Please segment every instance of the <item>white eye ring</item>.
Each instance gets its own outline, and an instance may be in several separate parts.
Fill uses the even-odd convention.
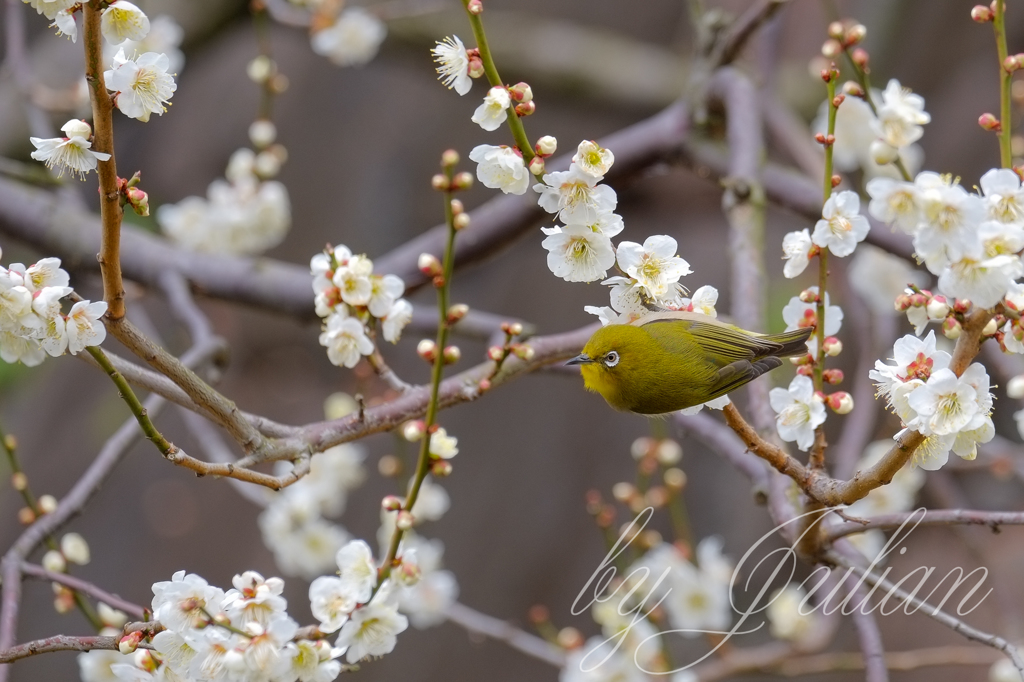
[[[620,359],[619,354],[615,351],[611,351],[605,355],[604,360],[604,364],[609,368],[613,367],[617,365]]]

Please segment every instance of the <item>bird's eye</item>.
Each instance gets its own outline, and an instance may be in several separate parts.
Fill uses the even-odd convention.
[[[615,351],[611,351],[604,356],[604,364],[609,368],[613,367],[617,365],[620,359],[619,354]]]

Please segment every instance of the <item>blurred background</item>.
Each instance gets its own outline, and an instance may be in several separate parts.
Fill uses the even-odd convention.
[[[540,371],[441,415],[441,423],[460,440],[453,475],[443,482],[453,503],[446,517],[421,529],[445,543],[444,564],[458,576],[462,603],[527,628],[530,606],[545,604],[556,626],[577,626],[586,637],[599,631],[588,615],[570,616],[569,606],[604,554],[603,539],[584,507],[584,494],[636,476],[630,443],[672,424],[614,413],[573,375]],[[428,183],[444,148],[462,152],[507,133],[485,133],[469,121],[483,88],[462,99],[438,84],[429,50],[444,35],[472,36],[458,2],[452,1],[414,9],[389,22],[389,35],[371,64],[341,69],[311,51],[307,31],[275,24],[271,32],[273,55],[291,85],[274,103],[274,120],[289,157],[279,177],[291,195],[293,224],[286,240],[265,255],[303,265],[329,241],[375,258],[442,220],[442,202]],[[486,0],[485,20],[504,79],[532,84],[539,111],[525,122],[530,136],[555,135],[565,151],[652,115],[683,93],[694,36],[683,0],[649,0],[641,4],[610,0]],[[998,108],[992,28],[971,22],[969,0],[866,0],[838,2],[793,1],[748,49],[740,64],[810,123],[824,93],[815,65],[829,20],[850,17],[866,24],[875,85],[894,77],[924,97],[932,119],[923,137],[924,168],[959,176],[967,188],[999,160],[996,138],[975,125],[980,113]],[[278,574],[254,520],[259,509],[222,480],[200,480],[162,460],[147,442],[137,445],[73,525],[91,544],[93,561],[75,573],[137,603],[149,603],[152,584],[184,568],[224,587],[243,569]],[[153,206],[204,193],[236,149],[249,145],[246,130],[258,111],[260,91],[244,74],[258,50],[253,23],[244,0],[139,1],[148,15],[170,14],[185,28],[185,62],[169,112],[145,124],[116,116],[117,157],[122,176],[140,168]],[[0,365],[0,425],[15,436],[35,492],[65,494],[128,412],[104,376],[68,355],[33,369]],[[231,358],[219,388],[246,410],[294,425],[322,419],[324,398],[337,391],[381,397],[384,387],[365,372],[334,368],[317,342],[320,326],[221,301],[200,299],[217,332],[230,342]],[[686,285],[712,284],[722,293],[718,310],[729,310],[729,262],[720,186],[685,167],[663,165],[617,191],[627,239],[642,242],[649,234],[671,234],[693,268]],[[575,329],[592,321],[583,305],[607,305],[607,290],[597,284],[569,284],[549,274],[539,228],[484,263],[456,272],[452,300],[531,322],[541,334]],[[967,620],[1011,639],[1024,639],[1024,544],[1019,531],[920,529],[894,567],[988,567],[998,592]],[[447,623],[401,635],[395,652],[357,673],[367,680],[555,680],[557,670]],[[696,537],[720,535],[734,561],[772,525],[742,475],[694,442],[684,439],[685,500]],[[979,468],[930,474],[920,499],[925,504],[1020,510],[1022,480]],[[393,435],[366,438],[368,481],[352,494],[341,524],[374,545],[380,496],[396,492],[396,483],[377,474],[377,460],[400,447]],[[57,90],[80,79],[81,46],[53,36],[45,21],[26,8],[31,60],[38,79]],[[795,282],[782,279],[781,240],[785,232],[811,226],[805,219],[772,207],[766,236],[771,326],[781,330],[781,306],[814,278],[810,272]],[[27,581],[18,640],[89,631],[79,614],[56,615],[49,584]],[[888,651],[967,643],[924,616],[892,616],[879,620]],[[0,155],[28,159],[27,129],[8,70],[0,84]],[[130,309],[144,311],[171,351],[182,352],[188,341],[160,297],[132,287]],[[14,666],[14,681],[79,679],[74,653],[33,657]],[[386,356],[401,377],[423,383],[429,372],[413,351],[419,336],[411,330]],[[893,673],[893,680],[987,680],[987,664]],[[18,536],[20,498],[5,485],[0,491],[0,547]],[[292,577],[285,588],[293,617],[309,623],[307,583]],[[176,411],[168,408],[157,423],[187,450],[196,450]],[[1010,52],[1024,47],[1024,12],[1009,2]],[[3,262],[32,262],[43,255],[3,237]],[[862,336],[849,325],[841,332],[848,382]],[[100,291],[95,274],[73,271],[71,283],[87,297]],[[483,359],[484,344],[461,339],[462,369]],[[858,651],[855,631],[844,622],[832,650]],[[479,186],[462,198],[470,209],[496,194]],[[739,13],[749,2],[708,0],[724,12]],[[997,411],[1003,433],[1018,441],[1007,410]],[[78,183],[85,202],[95,203],[94,180]],[[890,437],[898,424],[880,418],[878,438]],[[784,386],[793,372],[788,366],[766,380]],[[766,632],[738,639],[739,647],[768,640]],[[413,303],[433,305],[432,290],[414,294]],[[832,299],[842,306],[851,290],[839,284]],[[774,51],[774,61],[757,59],[765,48]],[[704,645],[693,640],[684,651],[698,653]],[[131,222],[156,230],[153,218]],[[853,671],[827,679],[860,679]],[[665,517],[655,523],[668,536]]]

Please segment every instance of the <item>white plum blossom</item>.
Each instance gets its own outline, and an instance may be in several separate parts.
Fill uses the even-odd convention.
[[[677,240],[664,235],[654,235],[647,238],[642,246],[634,242],[624,241],[619,244],[617,251],[617,260],[620,268],[636,281],[637,285],[651,298],[666,297],[680,278],[692,272],[688,263],[677,255]]]
[[[123,49],[126,55],[141,54],[149,52],[162,53],[168,57],[168,73],[178,75],[184,66],[185,58],[180,48],[184,38],[184,30],[170,15],[158,15],[150,20],[148,33],[140,40],[126,40],[118,46],[111,45],[108,41],[104,45],[104,58],[105,62],[111,62],[118,49]]]
[[[170,64],[168,57],[162,53],[148,52],[141,55],[136,60],[128,59],[121,48],[113,59],[113,68],[105,72],[104,77],[108,89],[116,92],[116,106],[125,115],[146,122],[153,113],[162,115],[166,110],[165,104],[170,100],[176,90],[176,85],[172,76],[168,72]]]
[[[913,234],[917,229],[921,216],[917,186],[913,183],[905,182],[890,178],[880,177],[871,179],[865,187],[871,198],[868,209],[870,215],[880,221],[898,228],[908,234]]]
[[[881,101],[877,109],[877,120],[873,122],[873,128],[880,139],[894,150],[898,150],[917,141],[924,134],[921,126],[930,122],[930,115],[924,111],[924,101],[922,97],[901,86],[898,80],[893,79],[888,82],[886,89],[881,94]]]
[[[368,601],[376,584],[377,578],[377,569],[374,563],[371,549],[365,541],[359,540],[353,540],[348,543],[337,552],[336,559],[341,579],[357,600],[361,603]]]
[[[507,110],[511,103],[511,96],[507,88],[503,86],[496,86],[489,89],[483,100],[482,104],[475,110],[471,120],[486,131],[495,131],[507,120]]]
[[[606,279],[601,284],[610,286],[610,302],[613,310],[632,319],[635,319],[650,311],[645,307],[643,299],[644,290],[636,279],[618,276]],[[677,283],[668,290],[673,300],[679,292]]]
[[[362,356],[372,354],[374,349],[373,343],[366,335],[364,326],[355,318],[332,314],[327,320],[324,331],[319,338],[320,345],[326,347],[330,361],[337,366],[354,367],[360,360]]]
[[[628,317],[617,312],[611,307],[585,306],[583,310],[589,314],[597,316],[603,327],[611,324],[621,324],[630,322]]]
[[[392,307],[382,321],[382,333],[385,340],[392,343],[396,343],[399,339],[403,328],[411,322],[413,310],[412,305],[404,299],[399,299]]]
[[[812,238],[814,244],[821,248],[828,248],[830,252],[841,258],[853,253],[858,243],[864,240],[870,228],[868,220],[859,213],[860,201],[858,195],[851,191],[842,191],[829,197],[823,208],[823,218],[816,223]]]
[[[53,22],[50,26],[57,29],[60,34],[67,36],[71,39],[73,43],[77,42],[78,31],[78,27],[76,22],[75,15],[67,10],[60,10],[55,16]]]
[[[687,303],[687,310],[713,317],[717,317],[717,312],[715,307],[719,296],[719,292],[716,288],[709,285],[703,285],[694,291]]]
[[[436,70],[439,78],[447,88],[456,90],[459,95],[466,95],[472,87],[472,79],[469,74],[469,58],[466,49],[458,36],[452,36],[438,42],[431,51],[437,64]]]
[[[387,34],[387,27],[379,18],[364,9],[357,7],[347,7],[330,27],[314,32],[311,38],[312,49],[316,54],[326,57],[333,63],[342,67],[366,64],[374,58]]]
[[[266,579],[256,571],[246,571],[232,578],[233,589],[226,591],[221,607],[232,619],[256,623],[266,629],[277,615],[286,611],[287,602],[281,595],[284,588],[284,582],[281,578],[273,577]]]
[[[45,15],[49,20],[54,20],[58,12],[67,10],[76,4],[76,0],[23,0],[39,13]]]
[[[397,611],[396,607],[386,602],[380,603],[375,601],[353,612],[350,619],[341,629],[336,644],[340,648],[345,650],[346,659],[351,664],[370,656],[381,656],[391,652],[397,644],[397,635],[408,629],[408,619]]]
[[[1024,265],[1016,254],[1001,254],[990,258],[984,253],[980,243],[976,242],[966,249],[961,258],[948,264],[942,271],[939,277],[939,291],[952,298],[966,299],[980,307],[986,308],[994,306],[1003,299],[1011,284],[1024,273]]]
[[[342,654],[340,649],[333,648],[324,640],[315,641],[300,640],[296,642],[291,642],[286,645],[287,654],[290,658],[290,675],[302,682],[333,682],[341,672],[342,664],[334,659]]]
[[[807,303],[801,301],[799,297],[793,297],[782,310],[783,319],[787,324],[786,331],[789,331],[818,324],[817,315],[817,304],[813,302]],[[840,330],[844,315],[840,307],[831,305],[828,291],[824,297],[824,310],[825,314],[824,331],[824,336],[835,336]],[[817,351],[817,340],[815,334],[807,342],[809,352],[814,356]],[[816,295],[819,290],[816,285],[807,289]]]
[[[79,672],[82,682],[121,682],[119,678],[112,672],[112,666],[130,663],[132,659],[130,655],[125,655],[116,650],[109,650],[98,649],[79,654],[78,659]],[[114,630],[112,634],[120,634],[120,630]]]
[[[335,632],[343,626],[359,603],[349,584],[335,576],[320,576],[310,584],[309,593],[312,614],[320,623],[320,629],[324,632]]]
[[[367,305],[370,312],[373,316],[382,319],[386,317],[398,299],[400,299],[405,290],[405,285],[401,278],[391,274],[371,278],[371,295]]]
[[[936,349],[936,337],[933,329],[922,339],[912,335],[905,335],[895,342],[893,350],[893,365],[887,365],[878,359],[875,364],[875,368],[869,372],[869,377],[876,382],[877,394],[886,398],[890,407],[894,407],[894,391],[897,386],[905,382],[913,380],[926,381],[933,372],[948,368],[951,358],[950,354]]]
[[[99,161],[107,161],[110,157],[110,153],[96,152],[91,149],[92,144],[89,140],[92,134],[91,127],[82,120],[71,119],[60,129],[68,136],[64,138],[43,138],[30,137],[30,141],[37,149],[30,154],[33,159],[44,162],[47,167],[57,170],[57,176],[61,177],[66,170],[84,179],[84,174],[96,169]]]
[[[356,255],[339,264],[338,268],[334,271],[333,282],[339,291],[342,301],[352,306],[365,306],[369,304],[373,291],[373,286],[370,279],[373,268],[372,260],[363,255]]]
[[[789,278],[794,278],[801,274],[808,266],[811,253],[814,246],[808,229],[790,232],[785,235],[782,243],[784,264],[784,277]]]
[[[66,333],[68,345],[68,351],[72,354],[76,354],[88,346],[96,346],[101,345],[106,336],[106,329],[99,319],[107,312],[107,303],[102,301],[93,302],[85,301],[79,301],[73,305],[66,319]]]
[[[134,4],[125,0],[115,0],[103,10],[101,17],[101,32],[105,40],[112,45],[119,45],[129,40],[137,42],[143,40],[148,34],[150,30],[150,21],[144,12]]]
[[[167,628],[173,630],[181,630],[203,627],[207,620],[204,610],[211,613],[218,612],[225,595],[221,589],[211,585],[203,578],[195,574],[188,574],[182,569],[173,574],[171,580],[154,583],[152,587],[153,592],[152,609],[154,618]]]
[[[318,501],[300,488],[295,494],[296,484],[277,497],[258,518],[258,523],[264,543],[273,553],[278,566],[282,574],[312,579],[336,568],[336,553],[351,537],[342,527],[327,521],[321,517]]]
[[[594,141],[584,140],[578,146],[576,154],[572,158],[573,165],[582,172],[591,176],[600,181],[614,163],[614,154],[608,149],[603,148]]]
[[[531,175],[524,164],[522,155],[512,148],[506,146],[478,145],[469,153],[469,158],[477,163],[477,178],[485,186],[492,189],[501,189],[503,193],[520,195],[525,193],[530,185]]]
[[[771,634],[778,639],[797,642],[805,638],[815,630],[818,623],[817,613],[807,608],[804,602],[806,595],[804,589],[798,584],[792,583],[778,590],[772,595],[771,600],[766,610],[766,615],[769,621]]]
[[[934,371],[925,383],[913,390],[907,398],[909,406],[918,414],[919,419],[909,426],[917,427],[927,435],[949,435],[959,431],[969,424],[978,411],[977,394],[973,387],[947,368]]]
[[[914,248],[933,274],[940,275],[946,266],[963,258],[976,239],[975,228],[984,218],[986,211],[981,199],[976,195],[970,194],[950,179],[933,173],[923,172],[915,179],[921,211],[921,220],[914,238]]]
[[[533,187],[540,195],[538,202],[543,209],[553,214],[557,213],[560,219],[567,224],[578,223],[589,225],[598,221],[603,214],[613,212],[617,203],[616,192],[608,185],[598,185],[598,179],[582,170],[574,164],[568,171],[546,173],[543,177],[544,183],[538,183]]]
[[[826,420],[826,410],[822,400],[815,393],[813,383],[809,377],[798,375],[792,381],[788,389],[773,388],[770,393],[770,405],[777,414],[776,421],[779,436],[786,442],[796,442],[800,450],[807,451],[814,443],[814,430]]]
[[[453,436],[449,436],[443,427],[438,427],[436,431],[430,435],[429,453],[442,459],[450,459],[457,455],[459,451],[457,445],[457,438]]]
[[[1020,225],[1024,224],[1024,189],[1021,185],[1021,179],[1014,170],[1001,168],[993,168],[982,175],[979,182],[988,212],[988,218],[999,222]]]
[[[607,270],[615,264],[615,250],[609,237],[584,225],[572,224],[564,227],[542,228],[546,237],[540,245],[548,251],[547,264],[552,273],[568,282],[591,282],[605,277]]]

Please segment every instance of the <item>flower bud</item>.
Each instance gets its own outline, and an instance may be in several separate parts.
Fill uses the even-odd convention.
[[[434,190],[441,191],[445,191],[449,190],[451,184],[447,176],[439,173],[432,176],[431,181],[431,185]]]
[[[73,592],[66,588],[61,587],[54,600],[54,608],[57,613],[63,615],[69,613],[74,610],[76,606]]]
[[[427,253],[422,253],[418,259],[418,268],[420,272],[429,277],[433,277],[442,274],[442,266],[439,260],[431,254]]]
[[[118,629],[122,628],[128,621],[128,616],[124,612],[110,607],[102,602],[97,603],[97,611],[101,621],[105,626]]]
[[[419,420],[411,420],[404,423],[402,427],[402,436],[409,442],[415,442],[419,440],[423,437],[425,430],[425,425],[423,421]]]
[[[28,483],[27,475],[23,472],[15,472],[11,477],[11,484],[15,491],[21,492],[27,489]]]
[[[806,289],[800,292],[799,297],[800,301],[806,303],[814,303],[818,301],[818,296],[816,292],[810,289]]]
[[[437,459],[432,462],[430,470],[432,475],[437,478],[443,478],[450,475],[452,471],[452,465],[449,460],[441,459]]]
[[[401,509],[403,503],[402,499],[394,495],[387,495],[382,500],[382,508],[387,511],[397,511]]]
[[[257,176],[264,179],[268,179],[277,176],[281,168],[282,162],[279,156],[268,149],[257,154],[253,165],[253,169]]]
[[[492,382],[486,378],[481,380],[478,384],[478,390],[480,394],[487,392],[492,386]]]
[[[118,648],[121,654],[128,655],[135,653],[141,640],[141,632],[134,632],[121,638],[118,643]]]
[[[500,327],[503,332],[510,336],[517,336],[523,334],[523,327],[521,323],[517,322],[511,323],[503,322]]]
[[[452,212],[455,216],[459,215],[465,212],[465,208],[463,202],[458,199],[452,199],[450,203]]]
[[[495,362],[501,362],[505,357],[505,351],[502,347],[498,346],[491,346],[487,352],[487,358]]]
[[[862,87],[854,81],[848,81],[843,85],[842,92],[849,96],[853,96],[863,98],[865,93]]]
[[[915,293],[910,295],[911,307],[926,307],[929,301],[928,295],[921,293]]]
[[[844,377],[842,370],[836,369],[828,369],[823,371],[822,376],[824,382],[828,384],[835,385],[841,383]]]
[[[66,559],[71,562],[80,565],[87,565],[90,561],[90,552],[88,544],[80,534],[71,532],[64,535],[61,540],[60,544],[61,552]]]
[[[580,648],[584,643],[584,639],[580,631],[573,627],[565,627],[560,630],[557,635],[557,644],[566,650],[572,650]]]
[[[45,514],[49,514],[56,511],[58,504],[56,498],[48,493],[40,497],[38,501],[38,508]]]
[[[802,365],[797,367],[797,375],[812,377],[814,372],[813,366],[809,365]]]
[[[402,471],[402,461],[394,455],[386,454],[381,457],[378,461],[378,472],[384,477],[389,478],[398,476]]]
[[[54,573],[64,573],[67,567],[65,558],[58,550],[49,550],[44,555],[41,562],[43,567],[47,570]]]
[[[150,215],[150,212],[147,193],[137,187],[129,187],[125,193],[127,201],[137,215],[145,217]]]
[[[851,52],[851,59],[857,67],[866,72],[868,69],[870,57],[868,52],[862,48],[857,47]]]
[[[954,312],[961,314],[965,314],[971,309],[972,305],[971,301],[968,299],[955,299],[953,307]]]
[[[433,363],[437,356],[437,347],[435,341],[428,339],[422,339],[417,346],[417,353],[423,360]]]
[[[528,167],[531,174],[535,175],[542,175],[545,171],[545,160],[540,156],[535,156],[530,162]]]
[[[525,82],[520,82],[509,88],[509,93],[513,101],[524,103],[531,102],[533,98],[532,88]]]
[[[454,230],[459,231],[463,230],[469,226],[471,222],[470,214],[466,213],[460,213],[454,216],[452,224]]]
[[[942,325],[942,333],[949,339],[957,339],[960,335],[962,331],[962,324],[954,317],[950,316],[945,319]]]
[[[456,346],[452,345],[444,348],[443,353],[445,364],[456,364],[461,358],[461,350]]]
[[[421,570],[416,563],[403,561],[396,573],[396,579],[403,585],[408,587],[414,585],[419,582],[421,575]]]
[[[929,319],[934,320],[942,320],[949,314],[950,308],[943,296],[936,296],[928,303],[926,309]]]
[[[912,307],[910,295],[906,294],[901,294],[895,298],[894,307],[897,312],[904,312]]]
[[[1017,54],[1019,55],[1010,55],[1005,58],[1002,64],[1004,70],[1009,73],[1012,73],[1020,69],[1024,66],[1024,55]]]
[[[664,466],[672,466],[678,463],[681,459],[683,452],[679,443],[673,439],[667,438],[660,441],[657,446],[656,455],[658,462]]]
[[[870,144],[870,155],[874,162],[879,165],[886,165],[892,163],[898,159],[898,150],[881,139],[877,139]]]
[[[846,30],[843,38],[844,42],[847,46],[851,46],[863,41],[866,36],[867,30],[865,26],[859,23],[851,26]]]
[[[657,446],[657,442],[653,439],[648,437],[638,437],[631,445],[631,456],[636,460],[640,460],[654,452]]]
[[[826,400],[827,405],[836,413],[842,415],[848,414],[854,407],[854,403],[851,395],[844,391],[839,391],[828,396]]]
[[[472,174],[465,171],[454,174],[450,184],[450,189],[453,191],[458,191],[467,190],[473,186],[474,178]]]
[[[978,5],[971,9],[971,17],[975,22],[982,23],[986,23],[990,22],[994,19],[994,15],[990,8],[983,5]]]
[[[411,529],[415,523],[415,519],[411,513],[407,510],[403,510],[398,513],[396,520],[396,527],[404,531]]]
[[[838,356],[842,352],[843,346],[842,342],[835,337],[826,337],[824,340],[823,347],[825,354],[832,357]]]
[[[531,116],[536,110],[536,104],[532,101],[519,103],[515,107],[515,112],[521,117]]]
[[[81,137],[88,140],[92,137],[92,129],[89,123],[80,119],[71,119],[61,129],[68,138],[77,137]]]
[[[520,359],[525,361],[529,361],[533,359],[535,355],[534,349],[530,346],[523,344],[513,344],[511,348],[513,353]]]
[[[539,138],[535,146],[536,153],[540,156],[545,157],[553,155],[557,149],[557,141],[555,137],[548,135],[546,135]]]
[[[458,164],[460,159],[459,153],[453,149],[448,149],[443,152],[441,158],[441,166],[444,168],[450,168]]]
[[[680,491],[685,487],[687,480],[685,472],[678,468],[674,467],[666,470],[663,475],[663,479],[665,484],[670,491],[676,492]]]
[[[843,38],[846,30],[844,24],[840,21],[832,21],[827,28],[827,35],[831,38],[838,40]]]
[[[267,81],[276,71],[276,67],[273,61],[268,57],[264,55],[260,55],[249,62],[246,69],[248,77],[257,84],[261,84]]]
[[[479,57],[470,57],[467,74],[472,78],[479,78],[485,74],[485,70],[481,60]]]
[[[1009,398],[1018,399],[1024,398],[1024,374],[1018,375],[1010,379],[1005,390]]]
[[[645,505],[656,509],[663,508],[668,501],[669,497],[667,490],[661,486],[652,486],[643,497],[643,502]]]
[[[991,318],[988,322],[983,329],[982,334],[984,336],[993,336],[998,330],[998,323],[995,318]]]
[[[480,15],[483,11],[483,6],[481,0],[470,0],[467,6],[467,11],[471,14],[476,15]]]
[[[978,124],[983,130],[997,132],[1002,131],[1002,126],[1000,120],[992,113],[987,112],[978,117]]]
[[[613,485],[612,490],[613,497],[618,501],[625,504],[631,501],[637,493],[637,491],[634,485],[628,482],[621,481]]]
[[[469,306],[461,303],[450,306],[447,312],[446,317],[448,324],[452,325],[460,321],[469,312]]]
[[[250,140],[257,149],[263,149],[273,144],[276,139],[277,132],[274,123],[266,119],[256,119],[249,127],[248,132]]]
[[[830,38],[823,43],[821,50],[821,54],[827,59],[833,60],[840,55],[842,51],[842,46],[838,40]]]
[[[19,523],[26,526],[35,522],[36,516],[32,509],[26,506],[19,509],[17,516]]]

